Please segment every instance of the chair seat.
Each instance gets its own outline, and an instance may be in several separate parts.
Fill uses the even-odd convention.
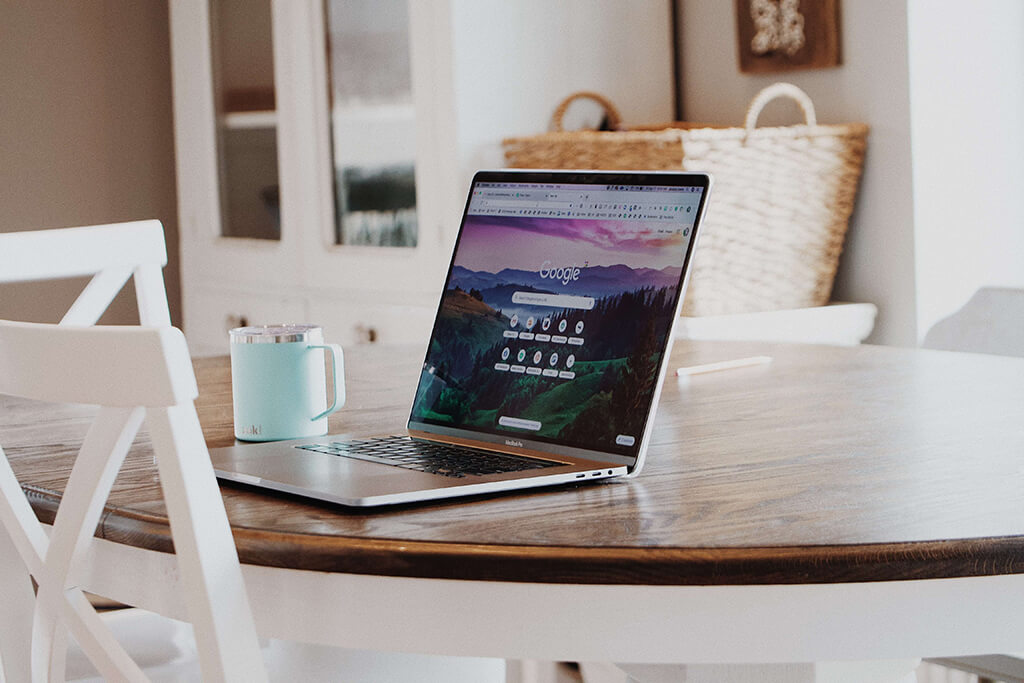
[[[115,637],[154,683],[196,681],[201,681],[192,625],[137,608],[122,608],[103,612],[101,617]],[[78,645],[72,643],[68,651],[66,667],[67,681],[79,683],[105,683]]]
[[[474,658],[363,651],[269,639],[262,642],[262,654],[270,679],[274,681],[301,681],[308,683],[343,681],[358,681],[362,683],[504,683],[506,679],[505,662],[499,659]],[[192,625],[137,608],[124,608],[106,612],[101,616],[110,630],[153,683],[201,683],[201,679]],[[73,644],[69,648],[66,671],[68,683],[106,683],[80,649]]]
[[[922,341],[922,348],[981,353],[1019,357],[1024,357],[1024,289],[985,287],[978,290],[961,309],[934,324]]]

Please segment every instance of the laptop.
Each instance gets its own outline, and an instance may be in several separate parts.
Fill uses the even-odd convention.
[[[673,325],[677,319],[711,182],[707,174],[669,172],[524,171],[479,171],[473,179],[419,378],[410,377],[412,404],[406,434],[357,439],[327,436],[288,441],[242,444],[210,451],[218,478],[350,506],[388,505],[637,475],[642,468],[669,354]]]

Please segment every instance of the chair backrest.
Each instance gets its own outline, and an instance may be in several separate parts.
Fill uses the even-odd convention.
[[[960,310],[932,326],[922,342],[922,348],[983,353],[1008,356],[1024,357],[1024,289],[986,287],[978,290]]]
[[[2,659],[9,680],[62,680],[67,633],[71,634],[98,670],[108,680],[146,680],[143,673],[118,644],[81,591],[77,571],[89,547],[114,480],[140,426],[145,422],[151,436],[189,614],[194,626],[203,680],[266,680],[258,643],[233,539],[193,403],[197,391],[185,339],[179,330],[169,327],[80,327],[0,321],[0,393],[38,400],[95,404],[101,406],[74,463],[49,536],[37,519],[0,447],[0,524],[38,588],[31,606],[32,622],[29,658],[12,651],[9,637]],[[10,617],[0,612],[0,623]],[[32,597],[30,587],[22,595]]]
[[[8,233],[0,233],[0,282],[13,282],[94,276],[62,319],[61,324],[93,325],[130,278],[134,278],[141,325],[171,325],[161,270],[167,261],[163,230],[159,220],[141,221],[82,227]]]

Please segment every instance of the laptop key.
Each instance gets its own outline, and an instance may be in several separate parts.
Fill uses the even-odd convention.
[[[534,458],[529,458],[457,446],[416,441],[409,438],[396,436],[336,442],[326,445],[301,445],[296,448],[383,464],[450,477],[460,478],[469,475],[481,476],[558,466],[564,463]]]

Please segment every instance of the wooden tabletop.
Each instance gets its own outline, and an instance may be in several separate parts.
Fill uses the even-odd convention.
[[[228,485],[221,486],[243,563],[379,575],[489,580],[669,585],[823,583],[1024,573],[1024,359],[869,346],[851,348],[765,343],[678,342],[670,367],[768,354],[775,360],[769,365],[666,380],[645,470],[635,479],[370,510],[356,510]],[[0,396],[0,441],[42,520],[52,519],[63,484],[94,409],[80,406],[50,406]],[[402,431],[422,358],[422,348],[367,346],[347,349],[348,405],[331,419],[331,430],[360,436]],[[140,435],[117,481],[96,535],[147,548],[169,551],[169,532],[146,436]],[[197,360],[200,418],[210,447],[233,443],[229,365],[222,358]]]

